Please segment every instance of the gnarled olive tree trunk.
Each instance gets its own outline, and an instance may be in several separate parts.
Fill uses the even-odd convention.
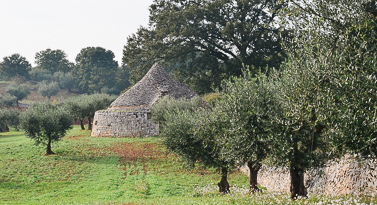
[[[50,136],[49,135],[48,139],[49,137],[46,150],[46,155],[56,154],[51,150],[51,141],[52,141]]]
[[[221,180],[218,184],[219,188],[219,192],[222,193],[227,194],[225,193],[230,193],[230,189],[228,188],[230,188],[229,184],[227,180],[227,176],[228,170],[226,167],[223,167],[221,170]]]
[[[88,119],[88,130],[92,130],[92,120],[89,116]]]
[[[258,186],[257,185],[258,183],[257,178],[259,169],[260,171],[261,166],[262,165],[258,163],[256,164],[249,161],[248,163],[247,161],[247,165],[249,169],[250,181],[250,188],[249,192],[250,194],[258,192],[259,190]]]
[[[80,119],[80,122],[81,130],[85,130],[84,123],[83,124],[83,119]]]
[[[290,170],[291,186],[290,184],[291,199],[295,200],[299,198],[300,197],[306,198],[307,196],[307,191],[304,182],[304,174],[303,170],[299,169],[300,168],[291,167]]]

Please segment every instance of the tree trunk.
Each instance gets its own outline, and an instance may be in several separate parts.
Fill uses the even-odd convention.
[[[51,149],[51,137],[49,137],[49,140],[47,145],[46,154],[47,155],[55,154]]]
[[[259,163],[255,164],[251,162],[248,162],[247,165],[249,169],[250,181],[250,188],[249,193],[252,194],[258,192],[259,190],[258,186],[257,185],[258,183],[257,178],[259,169],[260,171],[261,165]]]
[[[92,120],[89,116],[88,119],[88,130],[92,130]]]
[[[222,168],[221,175],[222,175],[221,180],[218,184],[219,188],[219,192],[222,193],[227,194],[225,193],[230,193],[229,187],[230,188],[229,184],[227,180],[227,172],[228,172],[227,168]]]
[[[84,123],[83,125],[83,120],[81,118],[80,122],[81,130],[85,130]]]
[[[291,195],[291,199],[295,200],[299,198],[300,197],[306,198],[307,196],[307,191],[304,184],[304,174],[302,170],[298,168],[292,167],[290,169],[291,184],[290,189]]]
[[[9,127],[5,124],[0,124],[0,132],[9,132]]]

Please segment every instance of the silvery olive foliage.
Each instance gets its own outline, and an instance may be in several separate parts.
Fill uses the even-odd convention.
[[[83,122],[86,118],[89,122],[88,127],[88,129],[91,129],[92,121],[94,117],[96,111],[105,109],[109,107],[111,103],[115,100],[117,96],[105,94],[93,94],[91,95],[83,95],[71,97],[66,100],[62,103],[62,107],[73,117],[75,121],[80,121],[81,125],[81,129],[83,130],[85,129],[83,123]]]
[[[44,97],[47,97],[49,99],[53,96],[57,94],[58,94],[59,90],[60,90],[59,86],[57,82],[51,82],[49,83],[45,81],[41,81],[43,82],[38,83],[38,93]]]
[[[13,106],[17,101],[17,97],[8,93],[4,94],[1,94],[0,97],[0,107],[4,107],[2,106],[8,107],[8,108]]]
[[[21,126],[25,131],[25,135],[33,140],[37,145],[42,144],[47,146],[46,155],[50,154],[54,154],[51,149],[51,143],[59,141],[63,137],[64,137],[67,131],[72,128],[72,119],[71,115],[61,107],[59,107],[50,103],[37,103],[32,106],[22,113],[21,118]]]
[[[30,91],[29,87],[25,84],[17,85],[19,84],[10,84],[6,89],[6,91],[7,93],[16,97],[16,103],[18,104],[20,100],[22,100],[26,98],[30,93]]]
[[[325,124],[329,139],[334,147],[342,153],[350,151],[368,156],[376,157],[376,134],[375,121],[376,99],[376,27],[377,5],[375,0],[363,0],[359,1],[343,0],[333,0],[329,1],[315,0],[309,2],[304,0],[292,0],[289,18],[297,30],[297,38],[290,44],[285,44],[291,54],[290,67],[297,67],[303,69],[312,69],[317,77],[317,93],[314,95],[317,101],[316,116]]]
[[[280,111],[280,106],[276,99],[274,92],[274,84],[267,76],[261,73],[255,77],[247,69],[241,77],[235,77],[223,82],[221,95],[221,99],[217,102],[213,110],[219,118],[224,119],[224,134],[219,136],[219,140],[223,146],[224,152],[229,160],[236,160],[240,166],[250,162],[254,167],[259,167],[270,151],[275,140],[273,134],[275,125],[273,122],[273,116]]]
[[[152,110],[152,118],[155,123],[159,123],[163,128],[160,130],[163,141],[167,148],[176,153],[192,165],[199,161],[208,166],[216,166],[214,161],[218,158],[218,154],[214,147],[214,143],[215,131],[218,135],[222,133],[222,123],[218,123],[217,117],[208,110],[204,108],[205,102],[200,98],[193,98],[190,100],[179,99],[177,100],[168,96],[166,96],[153,105]]]
[[[220,142],[219,141],[219,137],[223,135],[227,124],[224,119],[219,116],[208,107],[203,107],[203,100],[194,98],[189,102],[168,98],[163,101],[173,101],[163,103],[169,105],[163,115],[164,123],[160,134],[166,147],[177,154],[188,164],[194,166],[197,162],[207,167],[213,167],[218,169],[221,173],[221,180],[219,184],[219,191],[223,193],[229,193],[229,185],[227,181],[227,175],[229,171],[235,163],[232,159],[228,160]]]
[[[206,106],[204,100],[199,97],[195,97],[191,100],[181,99],[176,100],[167,95],[162,98],[156,103],[152,106],[151,110],[152,116],[152,121],[157,124],[163,129],[164,123],[166,122],[165,115],[168,113],[172,114],[175,113],[185,110],[192,112],[196,110],[200,107]]]
[[[18,129],[18,125],[20,124],[20,113],[17,109],[1,108],[0,109],[0,132],[4,132],[9,131],[9,126],[12,126]]]

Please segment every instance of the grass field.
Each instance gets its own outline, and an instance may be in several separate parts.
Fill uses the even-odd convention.
[[[215,170],[204,170],[201,166],[189,171],[183,169],[179,160],[175,155],[167,153],[158,137],[150,138],[92,138],[89,131],[80,131],[76,125],[62,141],[52,147],[56,155],[45,156],[45,146],[36,146],[20,132],[0,133],[0,204],[270,204],[362,204],[360,203],[371,204],[377,203],[376,197],[355,197],[351,196],[334,198],[321,196],[312,196],[307,200],[303,200],[296,202],[290,200],[288,195],[265,192],[251,196],[247,194],[248,178],[236,170],[228,177],[232,193],[227,195],[218,194],[217,182],[221,179]]]

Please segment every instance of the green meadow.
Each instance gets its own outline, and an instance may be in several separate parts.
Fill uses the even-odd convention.
[[[377,203],[376,197],[357,197],[353,196],[337,197],[312,196],[308,199],[299,201],[291,201],[288,194],[277,194],[264,189],[263,193],[248,195],[248,177],[237,170],[233,171],[228,178],[231,185],[231,194],[218,194],[217,182],[221,179],[216,170],[203,168],[199,166],[189,170],[185,169],[177,156],[166,151],[158,137],[148,138],[96,138],[90,137],[90,131],[81,131],[76,125],[66,137],[52,147],[56,155],[45,156],[45,146],[35,146],[32,141],[24,136],[22,132],[13,131],[0,134],[0,204],[270,204],[306,204],[310,203],[341,204],[354,204],[359,203],[372,204]]]

